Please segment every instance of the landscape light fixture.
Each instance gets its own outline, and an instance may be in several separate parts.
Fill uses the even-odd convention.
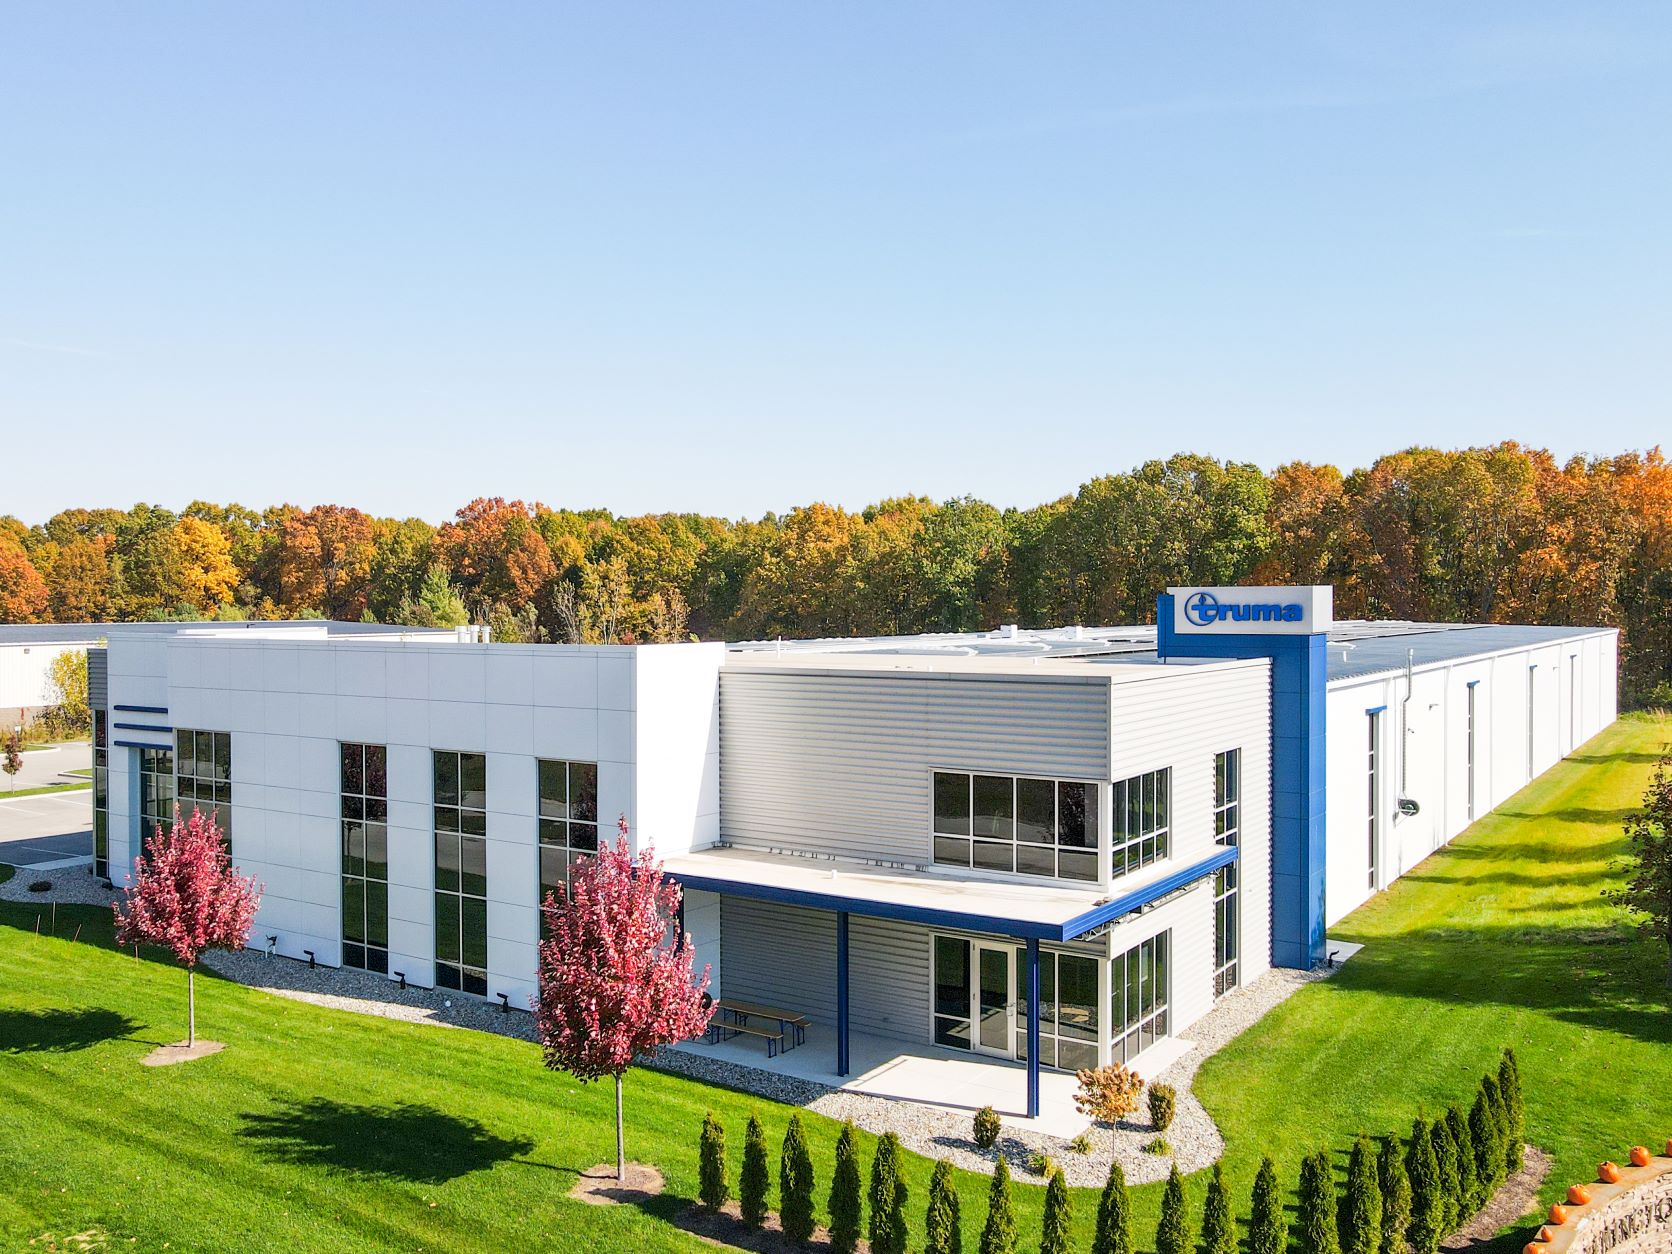
[[[399,979],[399,986],[400,990],[405,991],[407,987],[406,973],[397,971],[392,974]]]
[[[497,994],[502,1003],[502,1013],[508,1013],[509,1009],[508,994],[502,992]]]
[[[308,958],[310,970],[315,969],[316,963],[315,952],[311,950],[303,950]]]

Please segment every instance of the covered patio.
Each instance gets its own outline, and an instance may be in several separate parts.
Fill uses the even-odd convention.
[[[1073,1108],[1074,1077],[1040,1068],[1040,944],[1074,942],[1187,888],[1237,858],[1233,847],[1117,895],[1095,887],[961,878],[935,872],[732,848],[716,848],[666,858],[665,870],[690,890],[829,911],[835,919],[834,1023],[812,1023],[802,1044],[768,1061],[760,1041],[741,1036],[717,1043],[693,1042],[681,1047],[757,1068],[877,1095],[953,1108],[988,1106],[1057,1134],[1071,1136],[1087,1124]],[[1025,992],[1025,1063],[851,1030],[848,920],[855,915],[1009,938],[1022,952],[1019,983]],[[1171,1061],[1169,1042],[1161,1041],[1139,1071],[1161,1070]]]

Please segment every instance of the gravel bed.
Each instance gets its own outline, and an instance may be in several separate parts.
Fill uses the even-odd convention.
[[[11,879],[0,885],[0,900],[45,904],[51,903],[105,906],[119,900],[120,892],[105,887],[104,881],[93,876],[86,865],[45,870],[17,866]],[[49,881],[53,886],[50,891],[37,893],[28,891],[28,885],[41,880]]]

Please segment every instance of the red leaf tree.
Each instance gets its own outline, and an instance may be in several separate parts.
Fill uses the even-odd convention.
[[[232,867],[222,834],[213,816],[196,809],[184,820],[176,806],[171,832],[165,833],[160,823],[146,843],[144,859],[135,859],[134,882],[114,909],[119,945],[146,943],[168,947],[186,967],[188,975],[188,1047],[195,1044],[195,964],[207,949],[242,949],[253,925],[263,890],[253,878],[240,875]]]
[[[547,1068],[568,1071],[584,1083],[611,1076],[615,1079],[618,1179],[625,1176],[621,1078],[640,1056],[705,1032],[712,1011],[704,999],[709,969],[693,979],[693,950],[689,936],[670,936],[677,919],[682,890],[666,880],[660,863],[648,847],[635,858],[630,852],[627,822],[621,818],[617,844],[601,843],[597,854],[575,862],[569,888],[547,896],[542,908],[549,927],[539,946],[538,991],[532,1006]]]

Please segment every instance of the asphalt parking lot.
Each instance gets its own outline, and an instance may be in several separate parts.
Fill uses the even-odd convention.
[[[7,799],[0,793],[0,861],[23,867],[39,867],[90,859],[92,852],[92,794],[90,789],[81,789],[70,793]]]

